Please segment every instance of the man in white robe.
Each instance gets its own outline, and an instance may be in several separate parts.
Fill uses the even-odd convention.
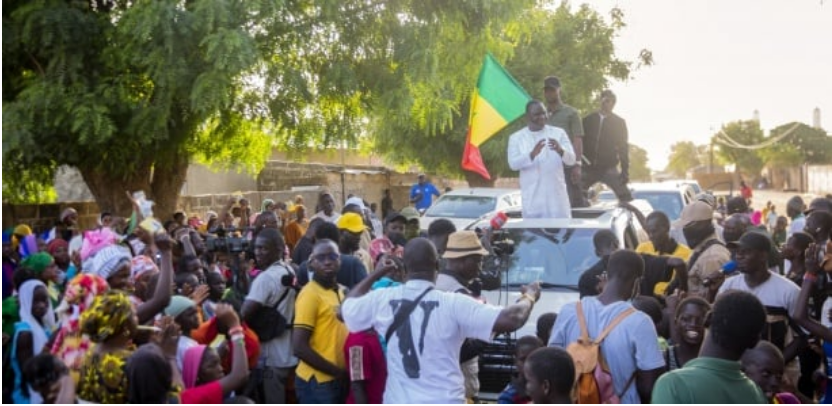
[[[534,100],[528,103],[526,109],[527,127],[511,135],[508,146],[508,162],[511,169],[520,172],[520,183],[522,198],[522,218],[571,218],[571,209],[563,169],[564,165],[575,165],[576,159],[572,146],[566,131],[546,124],[548,114],[542,102]]]

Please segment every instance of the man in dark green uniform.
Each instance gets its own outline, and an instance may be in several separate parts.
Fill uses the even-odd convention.
[[[584,132],[581,118],[577,110],[563,102],[560,95],[561,85],[560,80],[554,76],[550,76],[544,79],[544,94],[549,115],[547,124],[563,129],[570,138],[576,157],[576,165],[564,168],[566,183],[571,207],[586,207],[589,203],[584,199],[581,183],[581,170],[583,150],[582,143]]]

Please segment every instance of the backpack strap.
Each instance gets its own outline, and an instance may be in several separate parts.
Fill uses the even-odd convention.
[[[627,317],[635,312],[635,308],[631,307],[621,313],[609,324],[608,324],[600,334],[594,341],[596,344],[600,345],[609,333],[622,321]]]
[[[591,342],[586,324],[585,316],[582,309],[582,302],[583,301],[579,300],[576,305],[576,313],[578,320],[580,328],[580,332],[579,341],[585,343],[589,344]]]

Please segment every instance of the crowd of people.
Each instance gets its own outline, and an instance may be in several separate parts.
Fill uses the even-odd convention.
[[[257,212],[241,197],[201,220],[178,213],[164,223],[146,216],[136,200],[129,219],[102,212],[98,226],[82,231],[75,210],[66,209],[53,229],[35,231],[23,224],[3,232],[3,397],[7,403],[465,403],[479,398],[478,357],[496,334],[516,331],[526,324],[542,290],[536,282],[524,287],[515,303],[503,308],[487,304],[475,284],[490,251],[489,233],[457,230],[449,220],[439,219],[422,232],[418,207],[406,207],[397,212],[383,200],[384,220],[376,217],[377,206],[351,195],[338,211],[332,194],[322,193],[309,219],[302,197],[286,203],[265,200]],[[807,206],[799,196],[788,201],[787,221],[759,222],[743,196],[722,202],[703,194],[673,223],[661,211],[639,217],[649,238],[634,251],[622,250],[614,233],[600,230],[593,239],[599,262],[584,272],[579,285],[581,300],[547,312],[538,322],[537,336],[522,336],[514,342],[517,373],[499,396],[499,403],[749,403],[832,402],[826,391],[832,357],[831,256],[832,199],[818,197]],[[419,204],[435,195],[423,177],[412,190],[410,202]]]

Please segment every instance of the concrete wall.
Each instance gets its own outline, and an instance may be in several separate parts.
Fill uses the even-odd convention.
[[[807,167],[807,192],[819,195],[824,195],[832,193],[832,165],[812,165]]]
[[[205,165],[199,164],[191,164],[188,169],[187,173],[186,182],[182,190],[182,195],[189,196],[212,194],[232,193],[236,191],[246,191],[257,190],[257,183],[256,176],[245,172],[241,172],[234,170],[227,170],[215,171]]]
[[[39,234],[51,229],[58,220],[61,212],[66,208],[71,207],[77,210],[79,219],[79,226],[83,229],[89,229],[97,226],[100,213],[98,206],[95,202],[72,202],[70,203],[42,204],[12,205],[4,204],[2,206],[3,213],[2,224],[3,229],[21,224],[26,224],[32,227],[33,231]]]

